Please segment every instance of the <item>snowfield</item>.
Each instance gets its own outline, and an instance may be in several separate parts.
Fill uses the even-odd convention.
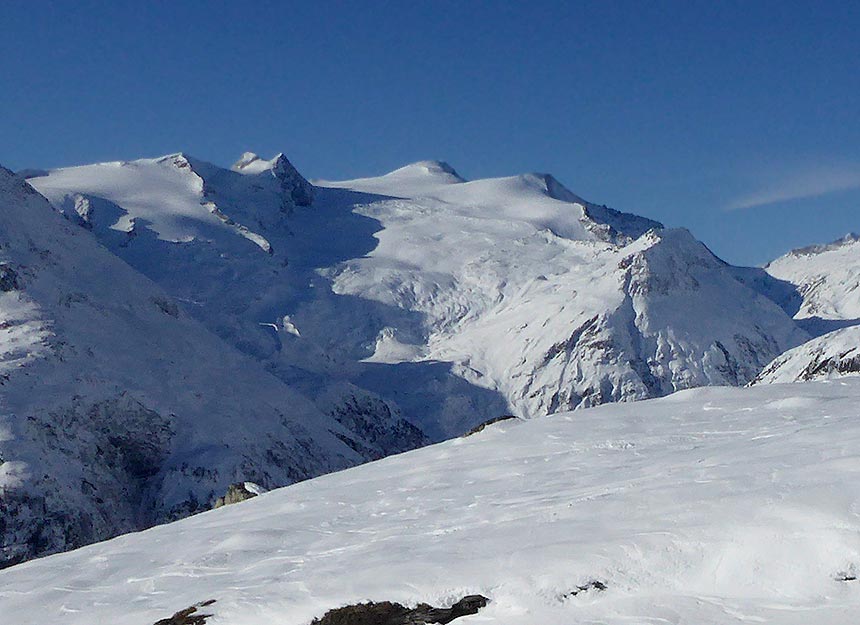
[[[456,623],[498,623],[506,625],[769,623],[804,625],[855,624],[860,606],[860,581],[844,581],[860,574],[860,378],[752,388],[697,388],[643,403],[607,405],[537,420],[500,422],[479,433],[270,492],[251,500],[139,533],[0,571],[0,612],[4,625],[152,623],[194,603],[214,598],[212,625],[303,625],[333,607],[365,599],[449,605],[465,594],[480,593],[493,600],[487,608]],[[590,581],[603,581],[608,589],[568,594]]]

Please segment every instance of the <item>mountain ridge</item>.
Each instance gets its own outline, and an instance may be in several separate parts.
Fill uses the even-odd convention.
[[[425,443],[423,435],[377,405],[348,403],[371,395],[343,384],[330,402],[343,410],[324,412],[313,400],[285,384],[252,359],[227,345],[191,317],[166,292],[99,244],[91,232],[63,218],[29,184],[5,169],[0,169],[0,391],[3,409],[0,413],[0,567],[202,511],[234,481],[250,480],[269,489]],[[390,440],[372,429],[399,428],[400,440]]]
[[[351,370],[346,379],[379,395],[437,441],[513,409],[526,417],[608,401],[639,399],[701,384],[746,384],[779,353],[808,339],[781,310],[736,280],[733,268],[720,261],[690,235],[666,229],[659,222],[584,201],[547,173],[466,181],[442,161],[418,161],[381,176],[338,182],[316,180],[313,204],[284,210],[262,209],[282,200],[247,195],[222,169],[191,163],[201,173],[206,196],[266,241],[272,261],[265,261],[213,237],[206,249],[192,240],[169,248],[140,237],[126,246],[113,244],[112,251],[164,286],[182,302],[197,302],[187,310],[236,347],[260,359],[290,383],[301,383],[299,367],[323,376]],[[676,307],[699,306],[697,315],[713,315],[712,307],[728,309],[738,301],[745,314],[732,313],[713,337],[677,314]],[[83,170],[79,181],[36,177],[29,181],[61,204],[61,197],[85,191],[90,179]],[[604,329],[574,349],[570,332],[596,316]],[[185,277],[182,284],[146,263],[167,253]],[[280,328],[285,317],[297,332],[272,343],[264,327]],[[265,173],[271,163],[247,152],[238,162]],[[566,357],[546,358],[553,345],[567,341]],[[413,402],[408,395],[432,389],[429,401]],[[82,168],[109,179],[115,174],[96,165]],[[268,302],[257,314],[239,299]],[[696,282],[716,280],[730,297]],[[545,324],[538,335],[527,329],[529,318]],[[557,308],[567,311],[555,321],[543,311]],[[139,210],[151,216],[166,209],[161,205]],[[276,220],[254,219],[260,213],[279,215]],[[346,244],[346,229],[360,234]],[[623,260],[639,247],[644,256]],[[672,324],[660,324],[659,315],[674,319]],[[172,219],[169,209],[155,221]],[[143,177],[137,195],[146,194]],[[581,294],[596,289],[597,299]],[[655,320],[651,305],[661,310]]]

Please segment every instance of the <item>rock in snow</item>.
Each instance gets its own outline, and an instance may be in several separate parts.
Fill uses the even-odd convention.
[[[153,625],[204,625],[212,615],[201,610],[217,602],[211,599],[178,611],[169,618],[156,621]]]
[[[213,508],[217,508],[247,500],[265,492],[265,489],[261,489],[252,483],[248,482],[241,482],[229,486],[225,495],[216,499],[212,506]]]
[[[449,608],[435,608],[426,604],[420,604],[414,608],[408,608],[397,603],[387,602],[374,603],[370,602],[341,607],[329,611],[321,618],[312,620],[311,625],[424,625],[435,623],[445,625],[463,616],[475,614],[488,603],[488,599],[480,595],[469,595],[461,599]]]

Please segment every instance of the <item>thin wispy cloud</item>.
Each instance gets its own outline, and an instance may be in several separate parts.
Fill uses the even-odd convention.
[[[836,192],[860,188],[860,164],[856,163],[818,166],[773,177],[755,191],[743,195],[728,203],[725,210],[736,210],[752,208],[801,199],[817,197]]]

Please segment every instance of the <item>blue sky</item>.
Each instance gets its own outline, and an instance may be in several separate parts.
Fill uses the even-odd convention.
[[[153,156],[180,150],[219,164],[229,164],[247,149],[267,156],[282,151],[309,177],[346,178],[377,174],[423,158],[446,160],[470,178],[538,171],[551,172],[576,193],[588,199],[688,228],[730,263],[759,264],[798,245],[831,240],[860,225],[860,2],[522,2],[269,2],[50,2],[5,0],[0,17],[0,162],[9,168],[46,167]]]

